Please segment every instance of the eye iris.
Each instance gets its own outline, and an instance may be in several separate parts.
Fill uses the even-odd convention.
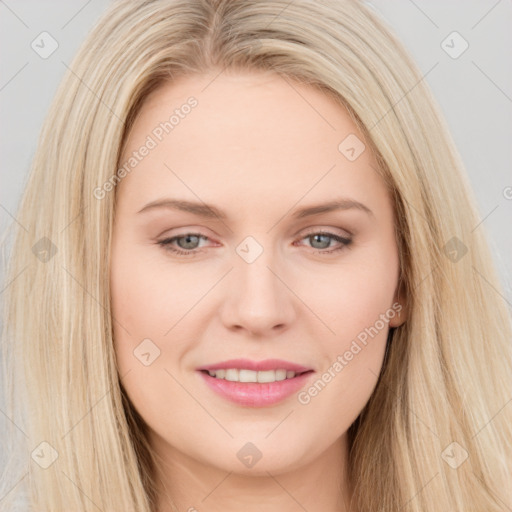
[[[187,236],[178,237],[177,240],[178,246],[184,249],[195,249],[199,241],[199,237],[196,235],[185,235]],[[181,244],[181,240],[186,240],[185,244]],[[189,245],[191,244],[192,246]]]
[[[330,236],[322,234],[316,234],[311,236],[310,235],[310,240],[312,240],[312,245],[314,248],[323,249],[329,247],[330,243]],[[321,248],[314,245],[318,240],[318,239],[322,237],[327,240],[324,244],[320,241]]]

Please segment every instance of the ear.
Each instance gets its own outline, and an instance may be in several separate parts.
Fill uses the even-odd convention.
[[[399,285],[395,294],[393,303],[392,308],[395,312],[395,316],[392,318],[390,318],[389,325],[391,327],[398,327],[402,325],[407,320],[409,311],[408,310],[406,295],[404,292],[403,287]]]

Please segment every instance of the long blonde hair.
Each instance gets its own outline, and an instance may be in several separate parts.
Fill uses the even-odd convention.
[[[442,116],[419,70],[396,37],[368,6],[357,0],[120,0],[111,5],[84,42],[60,85],[42,130],[24,194],[12,228],[14,236],[6,280],[3,341],[10,438],[24,441],[23,467],[5,469],[2,481],[14,480],[15,488],[4,486],[1,508],[23,487],[34,511],[95,511],[155,512],[155,483],[152,478],[154,456],[147,442],[145,425],[124,394],[113,348],[109,285],[110,245],[116,193],[95,194],[116,172],[124,142],[145,97],[163,83],[182,75],[241,70],[269,71],[320,89],[344,106],[365,135],[394,198],[397,240],[401,265],[401,289],[409,310],[407,322],[390,333],[386,358],[377,387],[363,411],[350,430],[350,477],[354,488],[353,505],[358,512],[499,511],[510,501],[512,426],[509,382],[511,366],[511,324],[484,236],[464,172],[463,165]]]

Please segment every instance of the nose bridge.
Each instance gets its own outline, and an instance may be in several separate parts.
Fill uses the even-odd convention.
[[[233,325],[244,327],[251,331],[262,331],[287,324],[292,321],[293,309],[290,294],[286,287],[275,274],[279,275],[276,253],[273,248],[259,241],[254,237],[247,237],[236,248],[235,268],[232,274],[230,297],[230,305],[225,321]]]

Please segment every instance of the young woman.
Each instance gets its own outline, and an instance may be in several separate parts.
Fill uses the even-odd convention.
[[[11,437],[25,434],[27,470],[0,505],[5,506],[23,486],[32,511],[257,511],[502,511],[512,507],[511,494],[510,321],[482,232],[460,159],[439,110],[417,68],[398,41],[369,8],[359,1],[123,0],[112,5],[85,42],[58,91],[43,132],[17,218],[18,224],[7,281],[4,344],[9,374]]]

